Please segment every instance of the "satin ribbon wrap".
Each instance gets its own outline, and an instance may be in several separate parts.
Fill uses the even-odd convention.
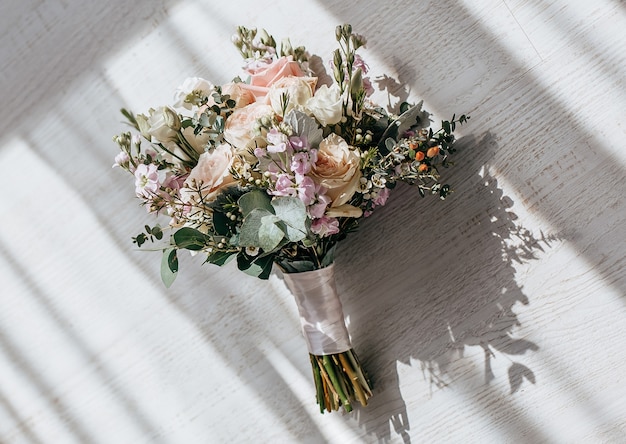
[[[308,272],[294,273],[287,273],[283,275],[286,284],[294,296],[298,307],[303,334],[310,353],[317,356],[341,353],[352,349],[344,318],[342,307],[336,288],[334,274],[334,264],[324,268]]]

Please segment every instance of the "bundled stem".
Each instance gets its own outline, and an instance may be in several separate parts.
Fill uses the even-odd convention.
[[[365,377],[354,351],[352,349],[342,353],[318,356],[310,354],[310,356],[317,395],[317,399],[321,413],[335,411],[342,405],[347,412],[353,411],[353,401],[358,401],[361,405],[366,406],[368,400],[372,395],[369,382]]]

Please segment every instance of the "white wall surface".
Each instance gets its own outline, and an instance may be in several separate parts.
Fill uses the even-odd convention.
[[[376,443],[626,443],[626,206],[626,84],[626,2],[617,0],[575,1],[509,0],[339,2],[326,0],[285,1],[111,1],[22,0],[0,4],[0,178],[3,185],[0,212],[0,437],[1,443]],[[240,274],[232,264],[221,269],[187,257],[174,287],[165,290],[158,275],[160,255],[136,251],[129,239],[151,220],[136,201],[131,178],[111,166],[117,149],[110,137],[124,130],[118,110],[123,106],[138,112],[170,102],[173,90],[188,76],[200,76],[221,84],[239,73],[241,61],[229,38],[237,25],[264,27],[277,37],[287,37],[327,60],[334,47],[334,26],[347,22],[370,39],[364,54],[378,83],[377,100],[392,107],[403,100],[422,101],[435,120],[469,112],[471,121],[460,129],[460,151],[448,178],[456,191],[447,201],[421,200],[416,191],[404,186],[341,247],[337,261],[341,293],[355,347],[375,386],[371,404],[350,414],[320,415],[315,404],[308,360],[292,298],[278,275],[265,282]]]

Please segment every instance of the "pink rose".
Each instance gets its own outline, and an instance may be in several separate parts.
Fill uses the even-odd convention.
[[[246,89],[252,92],[258,100],[266,96],[270,86],[282,78],[290,76],[301,77],[305,75],[298,62],[293,61],[292,57],[281,57],[269,63],[257,63],[249,65],[246,70],[250,75],[250,84],[241,84],[242,88]]]

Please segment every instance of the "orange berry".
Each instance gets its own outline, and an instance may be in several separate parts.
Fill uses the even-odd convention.
[[[409,144],[409,148],[413,150],[415,150],[418,146],[418,144],[414,142],[410,142]]]
[[[424,172],[428,170],[428,165],[427,165],[423,163],[421,164],[420,164],[418,168],[418,172]]]
[[[423,160],[425,156],[424,152],[420,151],[417,151],[415,156],[415,160],[420,161],[422,161]]]
[[[436,147],[431,147],[427,152],[427,156],[430,158],[436,156],[439,152],[439,146],[434,146]]]

